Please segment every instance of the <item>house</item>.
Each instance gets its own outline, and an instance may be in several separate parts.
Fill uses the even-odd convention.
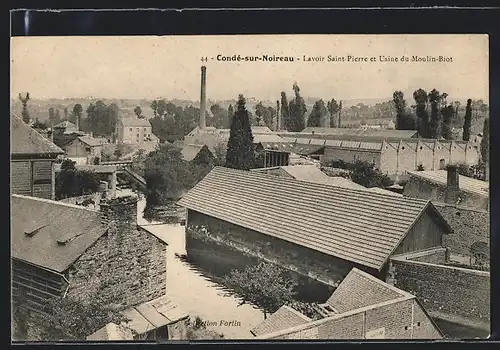
[[[321,307],[323,318],[314,322],[290,307],[284,306],[252,330],[257,339],[394,339],[443,339],[443,334],[439,328],[414,295],[392,286],[354,267],[331,296]]]
[[[77,125],[69,121],[65,120],[57,124],[52,127],[54,134],[54,135],[78,133],[79,131]]]
[[[459,175],[457,166],[453,165],[448,165],[447,170],[427,171],[408,171],[409,178],[404,188],[404,195],[410,197],[426,199],[436,202],[473,208],[487,210],[489,209],[489,183],[485,181],[480,180],[461,175]]]
[[[84,165],[95,164],[96,160],[100,162],[104,142],[102,139],[98,139],[91,137],[87,135],[81,136],[74,134],[75,136],[69,139],[61,146],[65,152],[66,157],[74,161],[79,165]]]
[[[198,154],[203,148],[205,153],[206,152],[209,157],[213,159],[215,157],[214,156],[210,149],[205,145],[183,145],[181,152],[184,160],[188,161],[192,161]]]
[[[12,193],[43,198],[50,199],[55,199],[55,176],[54,165],[58,157],[64,154],[64,151],[38,133],[26,124],[17,116],[11,115],[11,158],[10,162],[11,172],[11,185]]]
[[[14,304],[28,307],[34,315],[45,311],[44,307],[49,299],[71,297],[78,299],[88,299],[97,294],[112,305],[122,308],[130,308],[164,296],[166,292],[166,254],[167,244],[145,228],[137,225],[137,198],[131,196],[105,200],[101,200],[98,210],[56,201],[13,194],[11,198],[12,295]],[[40,326],[33,317],[27,336],[28,339],[36,339],[39,335]],[[32,302],[26,306],[25,300]]]
[[[253,171],[243,171],[219,167],[215,168],[177,203],[187,209],[186,230],[186,250],[189,255],[209,260],[217,260],[221,250],[229,250],[235,254],[225,254],[224,264],[239,268],[251,264],[246,257],[264,258],[273,261],[285,268],[331,286],[338,284],[353,267],[358,267],[385,281],[390,255],[442,246],[443,235],[451,233],[451,228],[429,201],[383,194],[369,191],[346,188],[297,180]],[[227,249],[219,242],[227,242]]]
[[[116,128],[116,137],[118,143],[135,144],[141,144],[151,142],[157,142],[157,138],[152,132],[152,127],[148,119],[143,118],[131,117],[122,117],[117,121]]]

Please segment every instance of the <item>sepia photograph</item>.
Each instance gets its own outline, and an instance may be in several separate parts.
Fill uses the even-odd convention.
[[[487,339],[490,335],[489,36],[481,34],[448,34],[344,35],[50,36],[19,36],[10,38],[11,340],[20,342],[187,340],[370,340],[374,339],[439,340]]]

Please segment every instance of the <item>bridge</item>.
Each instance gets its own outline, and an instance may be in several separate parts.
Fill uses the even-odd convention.
[[[143,188],[147,187],[146,186],[146,180],[140,175],[135,172],[131,169],[132,161],[124,160],[120,160],[116,161],[105,161],[100,163],[100,165],[116,166],[118,174],[123,174],[130,180],[138,184]]]

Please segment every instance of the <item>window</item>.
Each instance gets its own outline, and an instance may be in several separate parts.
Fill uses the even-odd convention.
[[[137,132],[141,131],[140,130],[140,128],[137,128]]]
[[[91,148],[90,147],[86,147],[85,150],[85,151],[90,153],[91,152]]]
[[[146,128],[142,129],[144,130],[144,133],[146,133]]]
[[[129,128],[129,131],[132,132],[132,128]]]

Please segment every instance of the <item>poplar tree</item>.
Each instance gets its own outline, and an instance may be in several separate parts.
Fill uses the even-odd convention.
[[[472,100],[468,98],[467,102],[463,128],[463,140],[465,141],[469,141],[470,137],[471,130],[472,116]]]
[[[428,95],[431,106],[431,116],[429,128],[429,137],[435,139],[439,138],[441,134],[441,129],[440,108],[439,108],[442,97],[437,89],[433,89]]]
[[[419,89],[414,92],[413,96],[416,103],[417,125],[417,129],[420,136],[424,138],[429,138],[429,117],[428,113],[426,109],[426,105],[428,101],[428,95],[426,91],[422,89]]]
[[[281,123],[280,128],[284,128],[285,130],[289,130],[290,119],[289,108],[287,97],[285,92],[281,92]]]
[[[297,132],[302,131],[305,127],[305,119],[304,117],[307,110],[304,99],[300,96],[300,89],[297,83],[294,83],[293,88],[295,94],[295,98],[290,101],[289,106],[289,126],[287,129],[288,131]]]
[[[308,119],[307,126],[310,127],[318,127],[322,126],[322,121],[324,120],[327,113],[327,110],[322,99],[318,101],[316,101],[310,114]]]
[[[248,170],[254,166],[255,156],[253,142],[254,138],[252,133],[249,115],[245,105],[246,103],[245,98],[240,94],[238,99],[236,111],[233,116],[231,121],[230,134],[227,146],[226,163],[226,167],[244,170]]]

